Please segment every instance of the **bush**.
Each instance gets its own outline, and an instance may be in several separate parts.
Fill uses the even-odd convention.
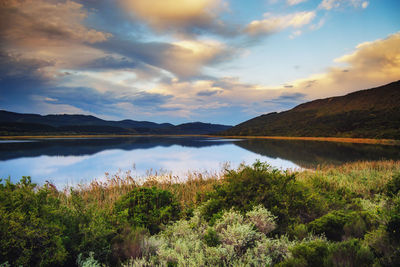
[[[207,246],[211,247],[215,247],[219,245],[221,243],[220,240],[220,239],[216,231],[212,228],[208,228],[208,229],[205,235],[204,236],[204,240]]]
[[[323,240],[315,240],[311,241],[301,242],[290,249],[292,256],[277,266],[284,266],[286,267],[293,266],[316,267],[320,267],[325,266],[325,262],[329,254],[329,249],[330,243]]]
[[[253,206],[261,204],[277,216],[278,226],[279,232],[283,232],[289,225],[299,221],[304,222],[310,221],[318,216],[322,213],[322,201],[302,184],[296,181],[295,174],[290,174],[287,172],[282,172],[276,169],[273,169],[267,164],[258,161],[251,166],[241,166],[237,171],[229,169],[225,175],[225,183],[215,186],[214,191],[208,194],[208,199],[203,210],[205,218],[210,219],[217,213],[222,210],[229,210],[232,206],[241,211],[249,211]]]
[[[167,226],[165,230],[152,237],[152,244],[157,244],[152,253],[136,259],[128,263],[129,266],[152,266],[156,265],[165,266],[239,266],[268,266],[284,259],[289,253],[289,247],[292,243],[285,238],[275,239],[267,238],[265,234],[259,231],[251,221],[249,216],[242,216],[239,212],[232,210],[223,213],[220,219],[217,220],[213,226],[209,226],[205,220],[201,217],[199,210],[194,210],[194,216],[188,220],[181,220]],[[257,207],[247,214],[253,215],[256,214],[267,214],[273,224],[273,216],[265,208]]]
[[[373,254],[368,247],[362,245],[359,239],[353,239],[343,242],[333,243],[322,240],[315,240],[302,242],[291,248],[292,256],[287,259],[278,265],[287,267],[291,266],[301,267],[299,266],[310,267],[337,266],[356,267],[372,266],[375,259]]]
[[[396,173],[398,174],[393,175],[392,179],[386,184],[385,192],[389,197],[393,197],[398,194],[398,193],[400,190],[400,173]]]
[[[356,237],[359,238],[363,237],[366,232],[372,229],[375,224],[373,217],[368,212],[362,211],[350,211],[341,210],[337,211],[333,211],[315,220],[308,224],[308,230],[316,234],[324,234],[329,240],[338,241],[352,237]]]
[[[148,230],[144,228],[137,228],[133,229],[127,226],[122,228],[119,234],[114,237],[112,241],[112,249],[114,258],[119,262],[125,261],[131,258],[135,259],[144,256],[145,252],[143,248],[145,245],[145,240],[148,235]]]
[[[249,221],[254,224],[257,229],[261,232],[265,234],[267,234],[274,230],[276,227],[275,219],[276,221],[277,217],[275,216],[261,205],[259,205],[255,207],[251,211],[247,212],[246,215]]]
[[[35,192],[36,185],[32,183],[30,177],[23,177],[19,183],[13,185],[8,178],[4,184],[0,184],[0,258],[5,259],[13,266],[35,266],[39,265],[43,266],[58,265],[63,264],[67,257],[68,253],[63,244],[64,237],[63,233],[64,225],[62,224],[63,218],[63,211],[57,198],[53,196],[51,191],[45,187]]]
[[[393,198],[390,202],[390,206],[388,212],[388,221],[386,225],[386,229],[391,239],[391,240],[400,245],[400,196],[398,196]]]
[[[174,198],[171,192],[153,187],[154,188],[136,188],[121,198],[115,205],[115,209],[117,216],[121,223],[127,222],[134,227],[143,227],[148,229],[152,235],[160,231],[160,226],[169,222],[170,221],[179,219],[180,211],[180,207],[178,203]]]
[[[369,248],[361,244],[360,240],[356,239],[352,239],[345,242],[336,243],[332,244],[330,250],[330,254],[327,260],[330,266],[337,266],[360,267],[367,267],[371,266],[374,262],[374,255]]]

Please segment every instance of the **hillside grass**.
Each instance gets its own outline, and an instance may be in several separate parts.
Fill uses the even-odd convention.
[[[376,266],[395,266],[400,259],[400,161],[379,161],[375,162],[359,162],[337,166],[326,166],[313,170],[291,171],[281,171],[261,162],[256,162],[252,165],[242,165],[236,169],[227,168],[218,173],[188,173],[187,177],[153,174],[140,181],[128,173],[123,177],[108,174],[107,179],[60,190],[50,183],[40,186],[33,184],[27,176],[14,185],[8,178],[0,184],[0,264],[31,266],[206,266]]]

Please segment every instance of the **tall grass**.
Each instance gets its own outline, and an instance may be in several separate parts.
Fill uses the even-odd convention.
[[[209,172],[188,172],[185,177],[174,176],[170,174],[160,173],[150,173],[144,178],[133,177],[129,171],[123,175],[119,174],[112,175],[106,174],[106,179],[101,181],[95,180],[88,184],[80,184],[72,189],[88,204],[93,204],[103,209],[111,208],[119,198],[137,187],[155,187],[159,189],[168,190],[174,194],[183,208],[193,206],[197,201],[201,201],[205,193],[213,190],[214,186],[224,182],[225,176],[225,171],[211,173]],[[349,163],[339,166],[326,166],[320,167],[314,170],[303,170],[297,173],[296,178],[299,181],[309,185],[325,186],[333,190],[344,189],[349,190],[358,195],[371,196],[382,191],[384,187],[394,174],[400,172],[400,161],[365,161],[361,162]],[[69,199],[68,195],[71,188],[65,188],[64,191],[59,193],[59,198],[68,204]]]
[[[79,184],[73,188],[64,188],[63,193],[58,195],[67,205],[69,200],[68,194],[71,190],[80,195],[85,203],[96,205],[101,208],[111,208],[118,199],[129,192],[138,187],[155,187],[159,189],[167,190],[173,193],[183,208],[193,206],[196,202],[201,200],[202,195],[206,192],[211,191],[215,185],[223,181],[224,174],[222,170],[221,172],[188,172],[185,177],[174,176],[170,174],[160,173],[150,173],[144,178],[133,177],[129,171],[123,175],[119,174],[112,175],[106,174],[105,180],[95,180],[87,184]]]
[[[400,161],[387,160],[389,161],[364,161],[352,163],[348,163],[340,166],[328,166],[320,167],[315,170],[305,170],[297,174],[297,179],[308,184],[315,183],[324,183],[332,189],[346,189],[358,195],[371,196],[382,191],[384,187],[394,174],[400,172]]]

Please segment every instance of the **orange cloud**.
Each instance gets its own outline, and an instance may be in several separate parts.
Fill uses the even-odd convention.
[[[43,66],[38,66],[36,73],[43,77],[50,79],[54,78],[61,74],[59,68],[71,68],[82,65],[91,60],[104,56],[104,52],[98,49],[91,47],[90,44],[106,41],[112,34],[95,30],[83,25],[88,14],[81,4],[71,1],[61,2],[57,1],[35,0],[4,0],[0,6],[0,34],[2,37],[2,48],[9,56],[13,61],[18,60],[22,63],[26,61],[30,62],[35,61],[48,62]]]
[[[257,35],[270,34],[290,27],[295,28],[300,28],[310,23],[314,19],[316,15],[314,11],[307,12],[299,12],[291,14],[285,15],[280,15],[276,16],[268,13],[264,14],[264,20],[255,20],[248,24],[244,31],[250,35]]]
[[[227,5],[223,2],[221,0],[144,0],[120,0],[121,5],[129,12],[132,13],[142,20],[146,22],[152,27],[157,30],[166,30],[172,28],[184,28],[193,26],[202,27],[210,25],[215,23],[217,13]]]
[[[353,53],[338,58],[334,61],[345,65],[341,67],[331,67],[327,73],[313,75],[305,79],[299,80],[292,83],[296,90],[300,90],[308,95],[312,99],[337,95],[342,95],[356,90],[369,88],[395,81],[400,79],[400,31],[384,39],[380,39],[372,42],[366,42],[358,45]]]
[[[59,2],[40,0],[25,0],[21,1],[13,0],[6,0],[0,7],[0,30],[3,36],[9,42],[14,42],[36,45],[43,45],[56,44],[67,41],[94,43],[107,40],[111,34],[91,29],[83,25],[83,22],[87,16],[87,12],[82,9],[82,5],[73,1]]]
[[[203,66],[217,62],[221,59],[227,60],[229,58],[232,51],[223,44],[216,41],[209,40],[205,41],[186,40],[184,41],[179,41],[174,43],[172,48],[164,52],[162,66],[166,69],[176,74],[181,77],[187,77],[198,74]]]

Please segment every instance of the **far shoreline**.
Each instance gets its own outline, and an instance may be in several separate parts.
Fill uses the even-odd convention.
[[[84,138],[121,138],[144,137],[209,137],[229,139],[233,138],[238,139],[259,139],[282,140],[292,140],[315,141],[333,142],[342,143],[350,143],[369,144],[392,145],[400,145],[400,140],[390,139],[357,138],[335,137],[299,137],[277,136],[223,136],[217,135],[187,134],[183,135],[173,134],[157,135],[153,134],[145,135],[121,135],[115,134],[93,135],[81,135],[42,135],[6,136],[0,136],[0,140],[11,140],[34,139],[54,139],[61,138],[65,139]]]

